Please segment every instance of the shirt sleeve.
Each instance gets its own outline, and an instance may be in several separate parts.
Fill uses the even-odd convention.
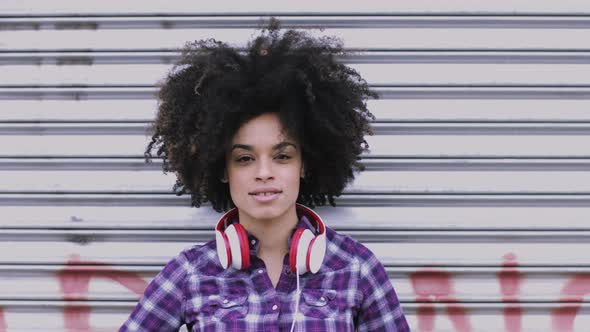
[[[119,332],[132,331],[178,331],[184,322],[184,290],[187,271],[188,260],[184,253],[182,253],[170,261],[166,265],[147,286],[142,297],[129,317],[119,330]]]
[[[371,331],[406,332],[410,331],[410,329],[401,307],[395,291],[383,266],[369,249],[361,245],[360,255],[361,257],[359,287],[363,297],[356,320],[357,328],[358,332]]]

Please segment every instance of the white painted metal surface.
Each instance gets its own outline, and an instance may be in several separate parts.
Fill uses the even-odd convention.
[[[155,115],[157,83],[171,67],[183,42],[212,36],[242,46],[262,20],[274,14],[290,26],[342,37],[346,47],[358,53],[340,60],[358,69],[382,98],[368,102],[375,116],[375,136],[366,138],[372,149],[361,160],[368,168],[337,200],[338,206],[318,208],[328,225],[367,244],[385,265],[414,331],[586,331],[590,325],[590,261],[586,253],[590,251],[590,59],[590,5],[585,1],[516,1],[509,3],[485,1],[374,1],[332,3],[313,1],[208,2],[147,0],[140,5],[117,1],[76,2],[63,0],[46,2],[5,0],[0,3],[0,250],[0,331],[114,331],[127,316],[146,284],[178,250],[214,238],[211,229],[218,215],[208,208],[188,208],[189,198],[172,195],[173,174],[163,175],[158,161],[148,165],[142,163],[149,125]]]
[[[147,0],[142,3],[141,13],[236,13],[240,14],[279,13],[295,13],[299,12],[314,13],[338,13],[371,14],[382,12],[419,13],[424,14],[453,13],[544,13],[549,14],[556,13],[590,13],[590,6],[586,1],[578,0],[567,0],[556,3],[552,1],[518,0],[506,4],[497,2],[461,0],[451,2],[447,1],[425,0],[386,2],[378,0],[368,0],[363,2],[363,6],[359,8],[358,3],[344,2],[337,7],[332,4],[308,0],[294,2],[280,3],[270,0],[262,0],[248,4],[238,0],[231,0],[197,3],[190,0],[176,0],[172,2],[164,0]],[[139,11],[135,2],[108,0],[98,2],[80,3],[67,0],[57,0],[50,3],[40,3],[34,0],[7,0],[2,2],[1,10],[8,14],[57,14],[71,13],[106,14],[136,13]]]
[[[496,86],[513,85],[579,85],[590,84],[590,64],[484,64],[478,63],[444,64],[407,63],[391,64],[378,63],[376,64],[349,64],[350,67],[358,71],[369,84],[382,85],[488,85]],[[40,65],[0,66],[0,85],[21,85],[25,86],[36,85],[127,85],[132,86],[143,85],[147,82],[156,82],[165,76],[170,69],[170,64],[107,64],[85,65],[49,65]]]
[[[507,51],[511,49],[529,49],[542,50],[548,48],[561,51],[572,50],[588,50],[590,42],[584,29],[514,28],[472,28],[468,29],[446,28],[421,28],[416,26],[414,28],[387,29],[383,28],[347,29],[329,28],[321,32],[314,30],[309,32],[313,34],[330,34],[341,38],[347,42],[347,46],[354,49],[398,49],[431,50],[435,48],[447,50],[451,49],[460,50],[489,49]],[[24,30],[2,31],[3,42],[0,46],[0,50],[31,49],[48,51],[53,50],[74,50],[79,51],[85,49],[107,50],[118,49],[128,51],[177,49],[186,42],[211,37],[239,47],[256,32],[255,28],[249,29],[189,29],[167,30],[156,28],[146,29],[72,30],[40,30],[36,31]],[[151,38],[141,38],[147,35]]]
[[[590,106],[590,100],[562,99],[545,100],[529,99],[515,100],[497,99],[487,100],[484,104],[480,100],[464,99],[379,99],[368,101],[369,109],[381,121],[590,121],[590,115],[587,111]],[[152,99],[104,100],[97,99],[79,100],[0,100],[0,119],[5,122],[59,121],[63,122],[122,121],[152,121],[156,111],[156,101]]]

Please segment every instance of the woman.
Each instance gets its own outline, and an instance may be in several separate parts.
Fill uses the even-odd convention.
[[[183,324],[193,331],[410,331],[394,290],[382,265],[370,250],[356,241],[329,228],[311,208],[328,202],[334,206],[334,199],[363,167],[356,161],[367,146],[364,135],[370,134],[369,121],[374,118],[366,107],[366,98],[377,96],[355,71],[335,61],[335,56],[343,54],[342,43],[334,38],[312,38],[303,32],[291,30],[281,33],[275,20],[270,27],[248,44],[245,53],[215,40],[199,41],[186,46],[180,62],[168,76],[160,91],[160,104],[153,137],[146,151],[147,157],[154,148],[164,162],[164,172],[173,171],[178,176],[174,189],[178,194],[189,193],[194,207],[208,201],[217,212],[230,210],[220,218],[215,228],[216,239],[184,250],[167,264],[149,285],[133,312],[120,331],[177,331]]]

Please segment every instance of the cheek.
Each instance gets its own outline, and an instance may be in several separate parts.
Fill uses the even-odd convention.
[[[245,176],[239,172],[236,172],[228,171],[228,180],[229,190],[233,200],[235,200],[233,197],[240,194],[243,189],[247,188],[247,184],[245,180]]]
[[[286,174],[285,178],[289,188],[291,192],[295,192],[297,194],[299,190],[300,180],[300,171],[298,168],[297,171],[292,171],[288,173],[290,174]]]

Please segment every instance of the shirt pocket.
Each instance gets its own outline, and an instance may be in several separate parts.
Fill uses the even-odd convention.
[[[242,319],[247,314],[248,310],[247,300],[248,296],[247,294],[240,295],[236,294],[218,294],[216,295],[210,295],[206,297],[201,307],[200,313],[205,319],[220,320],[229,320],[227,321]]]
[[[337,293],[335,290],[321,289],[304,289],[302,292],[302,300],[300,304],[300,310],[303,315],[307,317],[317,318],[321,319],[332,318],[339,314],[339,308],[336,297]]]

